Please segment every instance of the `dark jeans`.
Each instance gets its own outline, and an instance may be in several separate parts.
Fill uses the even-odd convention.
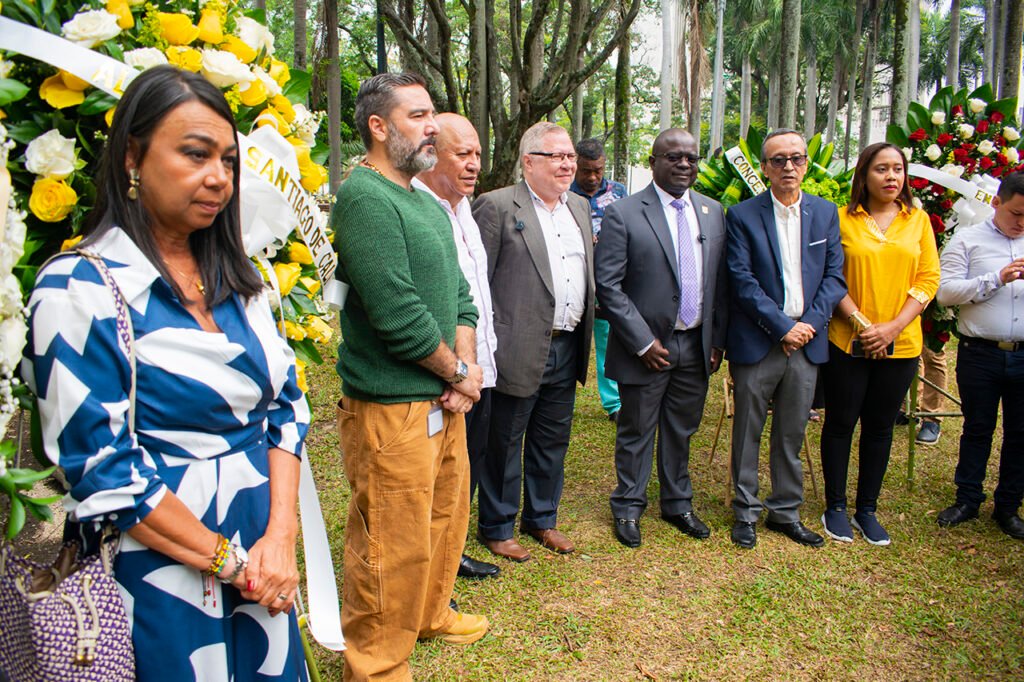
[[[1000,402],[1003,407],[1003,435],[998,484],[994,493],[995,510],[1013,513],[1020,507],[1024,493],[1024,350],[1009,352],[981,344],[964,337],[959,346],[956,372],[959,390],[963,405],[964,423],[960,444],[960,453],[955,475],[958,503],[978,507],[985,499],[983,488]]]
[[[491,398],[492,388],[483,388],[481,392],[481,398],[466,415],[467,448],[470,466],[470,502],[472,503],[479,481],[483,458],[486,452],[488,433],[491,411]]]
[[[889,461],[895,418],[917,369],[918,358],[872,360],[852,357],[834,345],[829,344],[830,359],[823,367],[826,412],[821,438],[821,455],[827,505],[847,505],[846,490],[853,431],[859,419],[861,426],[859,449],[859,472],[857,488],[856,508],[861,511],[873,511],[877,506],[877,500]]]

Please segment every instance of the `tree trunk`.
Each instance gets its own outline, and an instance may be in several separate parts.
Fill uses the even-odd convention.
[[[254,8],[264,11],[266,10],[266,0],[254,0]]]
[[[844,164],[849,167],[854,101],[856,97],[856,81],[859,62],[859,55],[860,39],[868,0],[857,0],[854,37],[856,44],[850,59],[848,66],[849,79],[847,91],[847,110],[845,132],[844,157]]]
[[[1002,79],[1005,62],[1005,47],[1006,25],[1009,0],[995,0],[994,16],[996,20],[993,24],[988,25],[993,28],[995,45],[994,56],[994,69],[992,85],[994,92],[1001,93],[1003,88]]]
[[[307,20],[306,18],[307,6],[306,0],[293,0],[293,13],[294,17],[293,30],[293,67],[300,70],[305,70],[306,66],[307,44]]]
[[[752,80],[750,54],[744,54],[742,61],[740,111],[741,111],[740,136],[745,138],[747,136],[751,118]]]
[[[324,0],[325,13],[324,18],[326,28],[327,54],[328,133],[330,146],[329,167],[329,181],[332,194],[336,192],[341,182],[341,110],[339,44],[338,27],[338,0]]]
[[[804,113],[804,132],[807,139],[812,138],[816,131],[818,75],[817,48],[814,37],[814,31],[812,26],[806,50],[806,65]]]
[[[949,18],[949,37],[946,74],[946,85],[952,85],[956,90],[959,86],[959,59],[960,37],[960,0],[951,0]]]
[[[861,98],[861,113],[859,143],[859,147],[861,151],[869,144],[871,127],[873,91],[873,78],[876,64],[877,44],[879,36],[881,13],[881,9],[873,1],[874,5],[869,29],[866,37],[867,41],[862,76],[863,90]]]
[[[906,118],[909,101],[908,79],[909,63],[909,10],[910,0],[895,0],[893,7],[895,23],[892,65],[892,81],[890,107],[890,124],[902,124]]]
[[[628,149],[630,126],[631,86],[631,54],[630,35],[627,30],[619,44],[617,61],[615,73],[615,95],[613,127],[613,146],[612,175],[614,180],[626,184],[629,161]]]
[[[479,135],[482,150],[481,161],[481,173],[490,169],[490,135],[488,107],[487,48],[487,14],[485,5],[494,0],[477,0],[470,5],[470,59],[468,79],[469,91],[468,117]]]
[[[990,28],[985,33],[983,68],[983,82],[992,83],[995,71],[995,55],[996,33],[993,18],[996,14],[995,10],[996,6],[995,0],[985,0],[984,15],[984,22]]]
[[[1010,0],[1003,0],[1007,7],[1006,11],[1004,59],[1002,74],[1000,78],[1000,98],[1016,97],[1019,91],[1021,75],[1022,41],[1024,34],[1024,3]]]
[[[662,131],[671,127],[673,106],[672,89],[673,54],[676,44],[673,39],[672,0],[662,0],[662,53],[661,66],[659,115],[659,127]],[[680,68],[685,69],[685,63],[680,65]]]
[[[829,103],[827,117],[827,122],[825,132],[825,143],[832,142],[835,137],[835,128],[842,82],[845,77],[845,73],[841,65],[840,54],[840,49],[837,45],[832,62],[832,70],[833,74],[830,88]]]
[[[724,104],[725,92],[723,68],[724,36],[723,35],[725,0],[716,0],[716,40],[714,58],[712,94],[712,106],[710,126],[710,137],[709,148],[710,154],[723,145],[724,113]]]
[[[780,75],[779,66],[774,60],[769,68],[768,102],[767,123],[767,127],[769,131],[779,127],[779,103]]]
[[[572,138],[575,142],[583,139],[583,119],[584,97],[584,86],[582,83],[574,92],[572,98],[572,110],[571,114]],[[577,68],[582,68],[583,64],[582,54],[577,61]]]
[[[780,43],[781,47],[779,113],[779,127],[796,129],[797,94],[798,88],[801,18],[802,0],[782,0],[782,22]]]
[[[916,0],[912,0],[909,4],[908,35],[909,46],[908,51],[908,65],[907,88],[909,101],[916,101],[919,93],[920,43],[921,38],[920,3]]]

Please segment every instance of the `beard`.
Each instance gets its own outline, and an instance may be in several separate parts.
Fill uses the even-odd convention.
[[[395,168],[401,172],[410,176],[414,176],[423,171],[431,169],[437,161],[436,151],[434,147],[435,140],[434,136],[429,137],[417,146],[398,131],[392,124],[388,121],[388,136],[385,144],[388,157]]]

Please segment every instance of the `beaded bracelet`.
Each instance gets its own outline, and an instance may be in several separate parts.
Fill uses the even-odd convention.
[[[210,576],[217,575],[223,567],[230,552],[230,543],[223,535],[218,533],[217,538],[217,548],[210,565],[203,573]]]
[[[230,552],[235,561],[234,570],[227,576],[217,576],[222,583],[228,584],[232,584],[239,575],[244,571],[247,566],[247,560],[243,559],[240,554],[238,545],[231,544],[230,548]]]

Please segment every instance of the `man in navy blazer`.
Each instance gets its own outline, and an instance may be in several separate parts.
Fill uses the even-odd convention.
[[[781,128],[766,136],[761,152],[761,166],[771,183],[770,190],[731,208],[727,214],[727,261],[730,283],[729,326],[726,349],[735,389],[732,459],[735,493],[732,541],[747,550],[756,545],[756,522],[763,507],[767,509],[767,528],[784,534],[797,543],[818,547],[824,544],[823,538],[802,525],[798,512],[803,500],[803,480],[800,451],[817,380],[818,366],[828,359],[827,326],[833,310],[846,292],[837,208],[830,202],[801,192],[800,184],[807,170],[806,142],[798,132]],[[760,443],[769,407],[773,410],[770,444],[771,495],[762,502],[758,497],[758,460]]]

